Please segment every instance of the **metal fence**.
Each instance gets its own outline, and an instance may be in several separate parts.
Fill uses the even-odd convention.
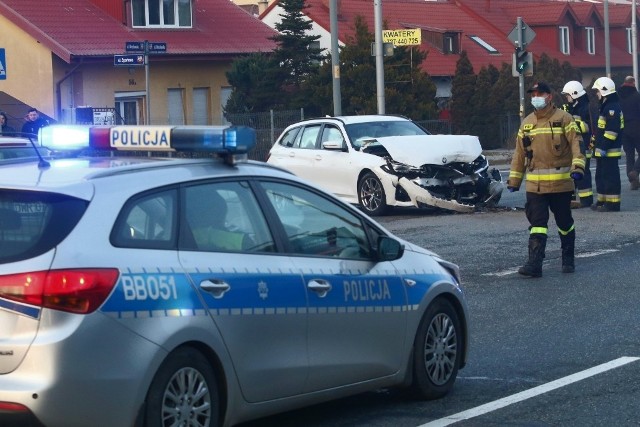
[[[514,148],[517,134],[520,124],[520,116],[516,114],[505,114],[502,118],[501,122],[500,133],[501,140],[502,144],[500,145],[504,148]]]
[[[269,150],[285,128],[289,125],[304,120],[304,108],[299,110],[276,111],[272,110],[268,112],[235,114],[227,114],[226,118],[232,125],[242,125],[251,127],[256,130],[257,138],[257,142],[256,146],[249,154],[249,158],[254,160],[265,161],[267,158]],[[451,134],[451,125],[450,121],[444,120],[428,120],[416,122],[434,134]]]
[[[256,146],[249,154],[249,158],[255,160],[266,161],[268,153],[274,142],[288,125],[304,120],[304,109],[295,110],[277,111],[272,110],[268,112],[235,114],[227,114],[226,118],[232,125],[242,125],[251,127],[256,130],[257,140]]]

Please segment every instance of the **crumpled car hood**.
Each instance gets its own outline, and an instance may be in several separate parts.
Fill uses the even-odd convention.
[[[376,139],[387,151],[394,160],[409,165],[419,167],[424,164],[447,164],[455,162],[471,163],[482,153],[482,148],[477,136],[465,135],[416,135],[410,136],[380,137]]]

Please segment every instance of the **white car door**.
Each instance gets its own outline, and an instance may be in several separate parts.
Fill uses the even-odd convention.
[[[289,135],[285,135],[280,139],[278,144],[272,148],[268,162],[288,170],[296,175],[306,179],[311,179],[312,169],[314,162],[315,149],[319,133],[322,125],[320,123],[307,125],[298,130],[290,139]]]
[[[313,182],[334,194],[350,202],[357,201],[357,181],[360,168],[354,166],[353,157],[356,152],[347,143],[344,136],[338,127],[327,123],[323,128],[320,138],[320,142],[313,156],[313,163],[309,178]],[[340,145],[344,149],[333,148]]]

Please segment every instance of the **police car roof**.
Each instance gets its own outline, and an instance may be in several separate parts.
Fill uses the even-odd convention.
[[[242,176],[286,176],[290,178],[291,174],[262,162],[252,161],[239,162],[232,166],[209,158],[193,159],[171,158],[117,157],[84,157],[49,160],[49,167],[39,169],[37,160],[4,165],[0,169],[0,180],[3,188],[43,191],[52,191],[89,199],[93,193],[93,184],[97,181],[112,177],[118,181],[125,179],[129,188],[136,191],[209,177]]]

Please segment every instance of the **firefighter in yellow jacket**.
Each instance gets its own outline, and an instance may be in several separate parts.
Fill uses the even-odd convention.
[[[525,213],[530,224],[529,231],[529,258],[518,272],[523,275],[533,277],[541,277],[547,239],[549,211],[553,213],[560,238],[562,251],[562,273],[574,273],[575,226],[570,207],[574,192],[574,180],[579,180],[584,176],[585,158],[580,149],[581,135],[575,121],[571,115],[553,105],[551,88],[545,82],[537,82],[528,91],[531,95],[531,102],[535,110],[525,118],[518,132],[515,150],[511,166],[507,187],[510,192],[518,191],[524,178],[526,181],[526,196]]]

